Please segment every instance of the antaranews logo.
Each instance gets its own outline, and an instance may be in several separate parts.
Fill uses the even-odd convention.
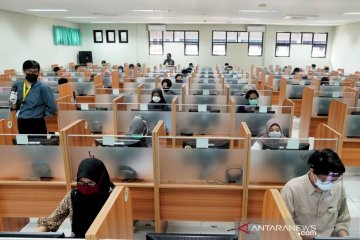
[[[240,232],[244,232],[244,233],[248,234],[252,232],[267,231],[297,231],[300,235],[311,236],[317,235],[316,234],[316,226],[314,225],[305,226],[299,225],[281,225],[261,224],[255,224],[251,225],[250,226],[251,222],[246,223],[239,226],[235,229],[236,228],[227,230],[229,231],[236,230]]]

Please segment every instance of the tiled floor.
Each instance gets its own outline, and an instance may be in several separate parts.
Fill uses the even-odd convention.
[[[349,210],[351,217],[350,235],[360,237],[360,168],[347,168],[343,178],[343,182],[347,196],[347,201]],[[227,231],[235,227],[235,223],[198,222],[179,222],[169,222],[168,225],[167,232],[178,233],[207,233],[234,234],[234,231]],[[154,221],[137,221],[134,229],[135,239],[144,240],[147,232],[154,232]],[[67,219],[58,231],[64,231],[66,236],[70,236],[70,223]],[[299,132],[299,118],[294,119],[292,137],[297,137]],[[36,219],[31,219],[31,222],[22,231],[36,231]],[[260,239],[259,234],[251,233],[248,238],[252,240]]]

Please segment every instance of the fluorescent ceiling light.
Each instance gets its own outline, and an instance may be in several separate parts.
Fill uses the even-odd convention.
[[[109,21],[102,21],[104,22],[97,21],[93,21],[89,23],[100,24],[106,24],[117,23],[119,22]]]
[[[238,12],[243,13],[276,13],[279,11],[275,10],[238,10]]]
[[[169,12],[169,10],[165,9],[132,9],[128,11],[135,12]]]
[[[27,9],[28,11],[35,12],[66,12],[69,10],[65,9]]]
[[[152,19],[174,19],[179,17],[171,17],[157,16],[152,16],[147,18]]]
[[[346,12],[348,13],[343,13],[343,15],[360,15],[360,12]]]
[[[92,19],[97,17],[82,16],[75,16],[71,17],[73,16],[68,16],[63,18],[70,19]]]

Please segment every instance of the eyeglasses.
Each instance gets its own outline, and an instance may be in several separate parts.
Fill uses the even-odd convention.
[[[39,70],[37,69],[29,69],[25,70],[25,73],[30,74],[38,74],[39,72]]]
[[[326,183],[331,183],[329,182],[333,183],[337,183],[340,182],[343,178],[343,176],[338,177],[337,179],[332,179],[335,177],[331,176],[327,176],[323,181],[318,175],[316,175],[317,179],[319,179],[321,182]]]
[[[91,186],[92,187],[96,185],[96,182],[92,181],[86,182],[80,181],[76,182],[80,185],[84,185]]]

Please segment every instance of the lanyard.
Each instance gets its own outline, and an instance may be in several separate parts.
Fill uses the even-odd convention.
[[[22,104],[24,102],[31,88],[31,85],[30,87],[26,89],[26,84],[24,80],[23,89],[23,99]]]

